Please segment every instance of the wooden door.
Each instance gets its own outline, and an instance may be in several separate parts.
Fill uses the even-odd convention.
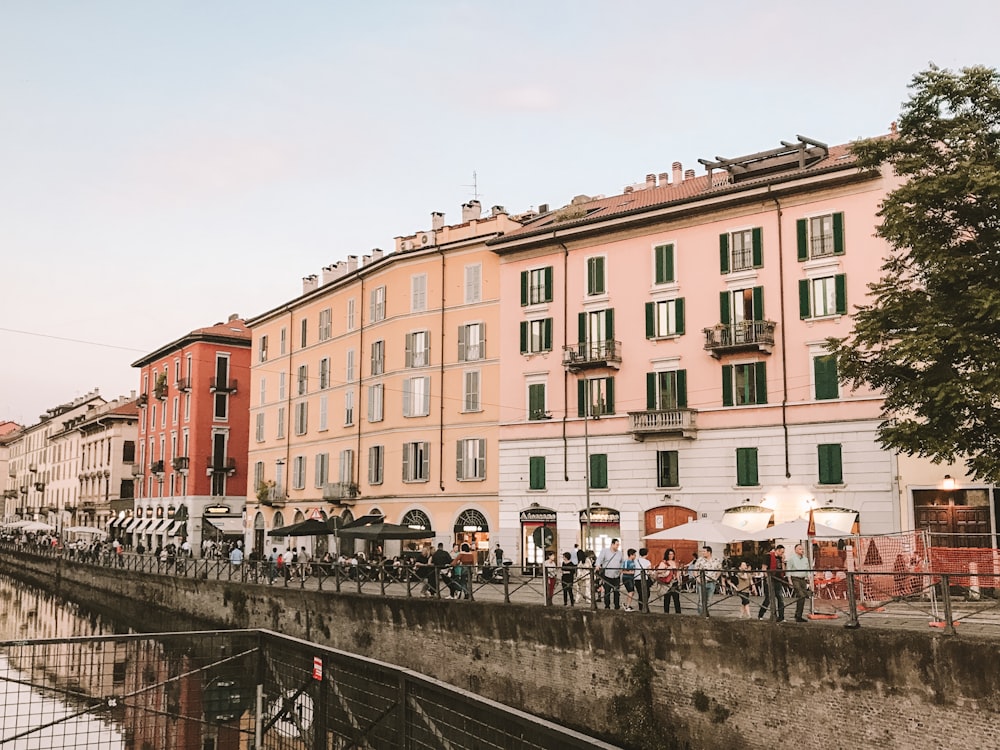
[[[645,512],[645,530],[644,535],[648,535],[684,524],[693,519],[697,518],[697,513],[691,509],[677,506],[662,506]],[[648,558],[654,568],[661,561],[666,550],[672,547],[675,551],[675,558],[680,566],[684,566],[691,561],[693,553],[697,551],[698,543],[694,541],[682,540],[651,540],[645,543],[649,551]]]

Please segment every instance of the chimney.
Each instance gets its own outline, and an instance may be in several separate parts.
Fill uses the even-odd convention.
[[[432,230],[437,231],[443,229],[445,222],[445,214],[441,212],[431,212],[431,226]]]
[[[656,175],[652,173],[646,174],[646,189],[656,188]]]
[[[549,212],[549,204],[540,204],[538,208],[538,213],[540,214],[544,214]]]
[[[625,194],[630,194],[634,192],[634,187],[630,185],[624,187],[623,192]]]
[[[462,221],[463,223],[480,219],[481,215],[481,203],[477,200],[473,200],[462,205]]]
[[[668,173],[664,172],[659,174],[659,187],[666,187],[669,183],[669,177]]]
[[[503,215],[507,215],[507,212],[504,206],[500,205],[496,205],[491,208],[491,214],[494,216]]]
[[[695,170],[693,169],[689,169],[684,171],[684,180],[693,179],[695,176]]]
[[[372,260],[371,255],[363,255],[362,260],[361,264],[363,268],[364,267],[370,265]]]
[[[372,262],[377,262],[383,258],[383,250],[380,248],[373,248],[371,252],[371,256]]]
[[[332,264],[322,268],[322,277],[321,284],[325,285],[334,281],[337,277],[337,264]]]
[[[233,313],[235,314],[230,314],[228,318],[228,322],[231,322],[239,319],[239,314],[237,313]]]
[[[347,259],[347,273],[352,273],[356,271],[358,267],[358,255],[349,255]]]
[[[304,295],[318,288],[318,279],[317,275],[313,274],[302,278],[302,291]]]
[[[674,161],[672,165],[672,175],[673,173],[672,182],[675,184],[679,184],[682,180],[682,163],[678,161]]]

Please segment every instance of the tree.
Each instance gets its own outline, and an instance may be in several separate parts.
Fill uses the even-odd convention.
[[[862,168],[879,169],[888,164],[903,182],[885,198],[879,213],[882,222],[875,232],[891,246],[878,283],[870,284],[871,302],[856,309],[851,335],[827,342],[837,357],[842,382],[855,386],[866,384],[884,395],[878,438],[884,447],[942,462],[964,461],[971,475],[982,481],[1000,482],[1000,73],[980,65],[955,72],[933,66],[913,78],[910,98],[903,106],[897,134],[856,143],[853,150]]]

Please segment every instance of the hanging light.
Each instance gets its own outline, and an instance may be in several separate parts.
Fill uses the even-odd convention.
[[[946,491],[951,491],[955,489],[955,481],[950,474],[946,474],[943,479],[942,487]]]

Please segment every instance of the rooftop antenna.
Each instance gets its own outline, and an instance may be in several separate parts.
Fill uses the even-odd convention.
[[[463,187],[467,187],[472,188],[473,196],[474,200],[479,200],[480,194],[478,191],[478,185],[477,172],[473,169],[472,175],[473,179],[473,183],[469,184],[462,185]]]

